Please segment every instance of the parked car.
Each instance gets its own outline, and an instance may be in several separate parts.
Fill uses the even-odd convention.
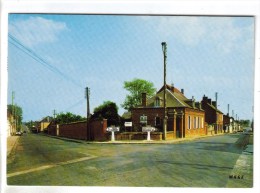
[[[16,132],[17,137],[18,136],[21,136],[22,134],[22,132]]]

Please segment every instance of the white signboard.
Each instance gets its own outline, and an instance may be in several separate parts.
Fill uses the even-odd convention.
[[[121,130],[118,128],[120,127],[108,127],[106,130],[109,132],[113,132]]]
[[[132,122],[125,122],[124,126],[127,127],[132,127]]]
[[[142,127],[142,132],[151,132],[156,131],[156,128],[155,127],[147,126],[146,127]]]

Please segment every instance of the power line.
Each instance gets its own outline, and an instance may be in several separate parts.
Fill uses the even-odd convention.
[[[81,99],[77,102],[65,109],[65,111],[69,110],[73,108],[82,103],[85,99],[83,99],[85,98]]]
[[[73,79],[62,72],[56,67],[55,67],[48,62],[43,58],[41,57],[36,53],[32,50],[27,47],[19,41],[19,40],[9,33],[8,35],[9,37],[12,41],[9,40],[10,43],[36,61],[40,64],[42,65],[54,73],[58,74],[59,75],[66,80],[71,82],[75,85],[81,88],[83,87],[74,80]]]

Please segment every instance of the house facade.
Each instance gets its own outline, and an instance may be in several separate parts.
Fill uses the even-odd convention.
[[[184,96],[184,90],[182,89],[181,91],[174,87],[175,86],[166,85],[166,105],[167,127],[167,139],[171,139],[189,137],[202,135],[206,135],[205,118],[205,113],[202,108],[200,102],[195,102],[195,98],[189,99]],[[164,86],[156,94],[156,95],[148,99],[147,98],[145,93],[142,94],[142,104],[131,111],[132,115],[133,131],[142,131],[142,127],[149,125],[156,128],[158,132],[163,132],[164,108],[164,103],[163,99],[164,91]]]
[[[223,115],[223,127],[224,127],[223,129],[225,133],[233,133],[234,131],[234,118],[229,116],[229,114],[225,115]]]
[[[223,126],[223,114],[217,107],[217,102],[212,100],[204,95],[201,102],[202,106],[202,108],[205,112],[205,121],[213,130],[212,132],[215,134],[223,133],[224,131],[223,132],[224,127]]]
[[[42,132],[47,131],[47,129],[51,122],[53,118],[49,116],[46,117],[42,119],[42,120],[38,122],[36,126],[37,132],[38,134],[38,132]]]
[[[7,112],[7,136],[15,135],[17,131],[17,126],[16,121],[13,115],[8,111]]]

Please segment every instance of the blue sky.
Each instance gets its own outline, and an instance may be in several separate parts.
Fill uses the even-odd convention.
[[[26,47],[34,52],[61,73],[51,71],[49,67],[39,63],[13,45],[13,40],[9,38],[8,55],[8,103],[11,103],[11,92],[15,90],[15,103],[23,108],[24,121],[33,120],[40,120],[43,116],[51,115],[54,109],[58,112],[70,112],[84,116],[86,115],[86,100],[84,94],[85,87],[90,87],[90,99],[91,111],[99,105],[108,100],[114,101],[119,106],[121,115],[124,111],[121,106],[127,94],[123,87],[124,81],[129,81],[135,78],[141,78],[153,82],[157,90],[163,85],[163,56],[161,42],[166,41],[168,46],[167,77],[167,83],[175,85],[179,89],[183,88],[188,98],[195,97],[196,101],[200,101],[204,94],[213,99],[218,91],[218,100],[219,108],[223,113],[227,114],[227,105],[230,104],[230,114],[233,109],[240,119],[252,119],[253,94],[254,84],[254,17],[248,17],[164,16],[96,15],[9,14],[9,27],[8,32]]]

